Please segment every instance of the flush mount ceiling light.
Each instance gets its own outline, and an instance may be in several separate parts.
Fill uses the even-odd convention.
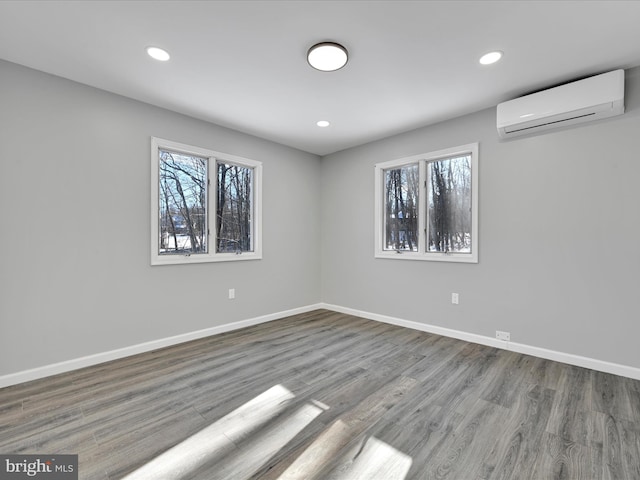
[[[492,51],[482,56],[479,60],[479,62],[483,65],[489,65],[495,63],[501,59],[503,55],[503,52],[499,51]]]
[[[154,59],[160,61],[167,61],[171,58],[170,57],[169,53],[165,50],[158,47],[155,47],[151,46],[146,48],[147,54]]]
[[[308,63],[315,69],[328,72],[337,70],[345,66],[348,60],[348,52],[342,45],[331,42],[323,42],[315,45],[310,48],[307,54]]]
[[[325,120],[321,120],[316,123],[316,125],[319,127],[324,128],[330,126],[330,122]]]

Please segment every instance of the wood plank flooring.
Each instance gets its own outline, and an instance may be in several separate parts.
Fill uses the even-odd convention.
[[[429,479],[480,480],[537,479],[640,480],[640,382],[616,376],[323,310],[319,310],[0,390],[0,453],[79,454],[79,478],[90,480],[136,479],[313,480]]]

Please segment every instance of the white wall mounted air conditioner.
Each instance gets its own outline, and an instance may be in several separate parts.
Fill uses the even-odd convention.
[[[609,117],[624,113],[624,70],[619,69],[528,95],[497,105],[497,129],[500,138],[505,139],[526,135],[536,134],[558,128]]]

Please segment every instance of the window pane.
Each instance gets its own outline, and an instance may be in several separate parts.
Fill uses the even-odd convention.
[[[159,149],[159,235],[159,255],[166,255],[177,254],[181,255],[207,253],[208,249],[207,240],[207,218],[206,214],[207,194],[207,159],[180,153],[167,151]]]
[[[384,171],[384,250],[418,251],[418,204],[419,172],[418,163]]]
[[[253,251],[252,230],[253,215],[252,194],[253,168],[217,162],[217,252],[246,252]]]
[[[471,252],[472,217],[471,202],[471,155],[457,157],[434,161],[429,163],[428,174],[430,188],[428,198],[428,251],[437,252]]]

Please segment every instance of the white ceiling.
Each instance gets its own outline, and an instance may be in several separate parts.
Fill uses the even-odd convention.
[[[398,133],[496,105],[502,101],[567,81],[610,70],[640,65],[640,1],[266,1],[4,1],[0,1],[0,58],[166,108],[319,155],[324,155]],[[305,61],[309,46],[325,40],[338,41],[350,51],[350,61],[343,69],[330,73],[315,71]],[[173,57],[166,64],[151,60],[144,51],[149,44],[166,48]],[[505,52],[503,60],[491,67],[478,64],[479,56],[496,48]],[[330,120],[331,126],[323,129],[316,126],[317,120]]]

